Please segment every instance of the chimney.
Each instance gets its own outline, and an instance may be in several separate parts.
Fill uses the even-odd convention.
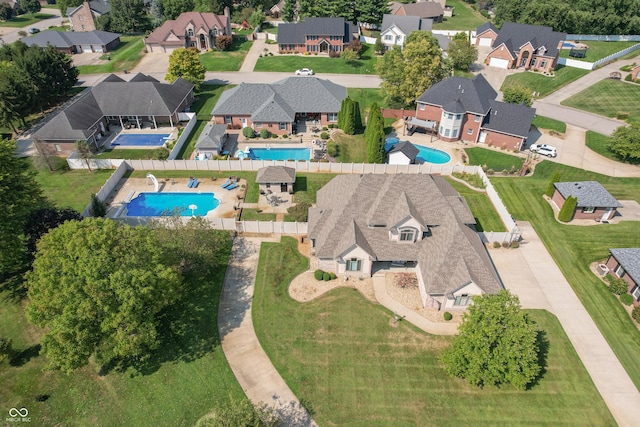
[[[225,6],[224,11],[224,16],[229,17],[230,17],[230,10],[228,6]]]

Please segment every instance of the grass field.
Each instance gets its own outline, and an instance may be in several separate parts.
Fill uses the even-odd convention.
[[[86,170],[79,170],[56,172],[52,172],[42,169],[38,169],[36,179],[43,191],[43,194],[58,207],[70,207],[79,212],[83,211],[90,201],[92,193],[97,193],[102,186],[113,172],[112,170],[100,170],[89,172]]]
[[[531,316],[539,323],[549,343],[544,375],[529,391],[519,391],[507,386],[501,388],[489,387],[482,389],[468,385],[464,380],[447,377],[440,360],[442,350],[450,345],[451,337],[429,335],[402,321],[395,327],[390,326],[391,312],[367,300],[354,289],[338,289],[306,304],[295,303],[287,294],[287,285],[293,277],[308,268],[308,260],[298,253],[295,239],[284,237],[281,243],[263,243],[260,255],[252,313],[258,338],[277,369],[299,399],[305,399],[313,405],[315,412],[314,418],[320,425],[401,426],[578,425],[616,425],[555,317],[544,311],[530,311]]]
[[[609,138],[607,135],[600,134],[596,132],[591,131],[587,131],[585,140],[586,146],[590,149],[603,156],[616,161],[620,161],[616,155],[616,154],[609,150],[608,146]]]
[[[532,124],[538,128],[541,129],[553,130],[560,133],[566,133],[566,123],[558,120],[542,116],[536,115],[533,120]]]
[[[496,232],[507,231],[503,223],[493,205],[485,192],[479,192],[471,189],[467,186],[446,176],[447,181],[453,186],[456,191],[465,198],[473,215],[477,222],[476,229],[478,232],[487,231],[494,231]]]
[[[139,36],[120,36],[121,43],[114,51],[109,53],[110,57],[109,61],[103,64],[95,65],[83,65],[77,67],[81,74],[88,74],[109,73],[120,72],[124,70],[132,70],[138,63],[144,54],[144,46],[143,37]],[[104,55],[100,58],[106,60],[108,56]]]
[[[259,58],[253,71],[282,72],[290,72],[293,74],[297,69],[306,68],[312,68],[316,74],[323,73],[356,74],[375,74],[375,65],[378,58],[373,51],[373,46],[364,44],[361,60],[347,62],[340,58],[331,58],[324,56],[294,54],[286,55],[278,55]]]
[[[207,71],[238,71],[251,47],[252,42],[247,40],[243,35],[239,37],[234,37],[232,47],[226,51],[214,51],[205,53],[200,56],[201,61]]]
[[[569,55],[570,51],[569,49],[561,50],[560,57],[569,58],[581,61],[590,62],[594,62],[638,43],[636,42],[614,41],[607,42],[605,41],[584,41],[583,43],[588,45],[587,53],[585,58],[571,58]]]
[[[561,102],[561,104],[567,106],[591,112],[597,114],[609,117],[616,117],[616,113],[623,112],[629,113],[628,122],[640,123],[640,85],[629,84],[621,81],[607,79],[602,80],[582,91]]]
[[[615,197],[620,200],[635,200],[640,202],[640,178],[615,178],[547,161],[537,164],[534,176],[523,178],[491,178],[494,186],[511,214],[519,221],[530,221],[566,278],[569,282],[637,387],[640,387],[640,332],[618,300],[589,269],[589,263],[606,259],[610,247],[640,247],[640,223],[623,221],[618,224],[588,227],[588,232],[583,227],[560,224],[553,219],[552,209],[542,196],[554,171],[560,171],[562,181],[581,181],[592,180],[599,181]]]
[[[93,157],[96,159],[131,159],[129,160],[138,159],[152,159],[153,157],[154,149],[127,149],[120,148],[116,149],[106,150],[105,151]]]
[[[587,74],[589,71],[575,68],[558,65],[555,76],[553,77],[546,76],[540,73],[530,72],[523,72],[507,75],[500,90],[514,86],[521,86],[539,94],[535,97],[544,97],[571,82]]]
[[[37,23],[38,22],[47,19],[52,18],[54,15],[42,13],[37,13],[33,14],[27,13],[16,17],[8,21],[0,21],[0,27],[5,27],[20,28]]]
[[[449,6],[454,7],[454,12],[453,17],[449,18],[445,17],[442,23],[433,23],[433,29],[438,30],[474,30],[479,26],[488,21],[488,19],[483,17],[480,13],[472,9],[469,4],[461,0],[447,0],[446,5]]]
[[[491,169],[496,172],[500,172],[504,170],[510,170],[514,168],[519,171],[522,167],[525,159],[519,157],[480,147],[475,147],[471,148],[466,148],[465,151],[469,157],[469,163],[472,165],[477,165]]]

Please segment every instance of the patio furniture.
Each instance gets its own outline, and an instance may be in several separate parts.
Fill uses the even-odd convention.
[[[191,188],[197,188],[197,187],[199,183],[198,179],[196,178],[195,178],[192,183]]]
[[[194,178],[190,177],[187,185],[189,187],[187,188],[192,188],[194,180]]]
[[[224,184],[223,183],[221,187],[226,189],[229,186],[233,184],[234,183],[230,180],[232,179],[227,179],[225,183]]]
[[[238,187],[239,186],[235,183],[234,183],[231,185],[226,187],[225,189],[229,191],[234,189]]]

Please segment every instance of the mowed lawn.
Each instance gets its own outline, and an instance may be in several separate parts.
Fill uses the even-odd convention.
[[[58,171],[54,172],[45,169],[38,169],[36,179],[43,191],[43,194],[58,207],[70,207],[81,213],[91,200],[91,193],[96,194],[113,172],[112,170],[98,170],[91,172],[87,170]]]
[[[130,70],[134,68],[142,58],[144,54],[144,46],[143,37],[139,36],[120,36],[121,43],[114,51],[109,53],[110,59],[105,64],[91,65],[82,65],[77,67],[81,74],[92,74],[120,72],[124,70]],[[107,61],[107,53],[99,58]]]
[[[294,54],[281,55],[277,55],[259,58],[253,71],[280,72],[289,72],[294,73],[297,69],[306,68],[312,68],[316,74],[322,73],[343,74],[375,74],[375,67],[378,57],[373,50],[373,45],[363,44],[364,48],[360,60],[351,61],[347,62],[341,58],[330,58],[326,56]]]
[[[433,29],[438,30],[474,30],[479,26],[488,21],[488,19],[484,17],[477,11],[472,8],[469,3],[459,0],[447,0],[445,5],[454,7],[453,17],[449,18],[445,17],[442,23],[433,23]]]
[[[542,129],[553,130],[560,133],[566,133],[566,123],[555,119],[542,116],[536,115],[533,120],[532,125],[538,127],[536,128]]]
[[[551,206],[541,197],[555,171],[561,172],[560,181],[577,181],[594,180],[600,182],[617,200],[635,200],[640,202],[640,178],[614,178],[548,161],[544,161],[537,165],[534,176],[521,178],[490,178],[510,213],[519,221],[529,221],[548,249],[562,272],[601,331],[636,386],[640,388],[640,332],[617,298],[609,292],[607,287],[590,271],[589,266],[593,262],[605,260],[611,247],[640,247],[640,222],[624,221],[614,224],[584,227],[561,224],[554,220]]]
[[[560,57],[569,58],[581,61],[594,62],[632,46],[638,43],[636,42],[614,41],[585,41],[581,42],[588,46],[587,53],[585,58],[573,58],[569,56],[570,49],[565,49],[561,50]]]
[[[461,183],[446,176],[447,181],[452,185],[454,189],[464,197],[476,221],[476,229],[478,232],[487,231],[493,231],[498,232],[507,231],[505,226],[486,193],[483,191],[476,191]]]
[[[540,97],[544,97],[588,73],[586,70],[558,65],[555,76],[553,77],[546,76],[540,73],[530,72],[520,72],[508,75],[504,81],[501,90],[515,86],[521,86],[526,88],[533,92],[537,93],[536,98]]]
[[[561,104],[567,106],[587,111],[608,117],[614,118],[620,112],[630,113],[628,121],[638,123],[640,122],[640,85],[632,84],[616,80],[606,79],[600,81],[593,85],[561,102]]]
[[[515,170],[520,171],[524,163],[525,159],[520,157],[480,147],[474,147],[472,148],[466,148],[465,151],[469,157],[469,164],[481,166],[488,170],[492,170],[496,172]]]
[[[247,40],[245,36],[234,36],[232,46],[226,51],[218,51],[216,50],[199,55],[202,63],[207,71],[238,71],[251,47],[252,42]]]
[[[393,313],[367,300],[357,290],[344,288],[335,290],[313,301],[302,304],[294,301],[288,296],[287,287],[293,277],[308,268],[308,260],[298,253],[295,238],[283,237],[281,243],[262,243],[252,313],[258,338],[277,369],[299,399],[304,399],[315,408],[314,419],[322,426],[438,426],[553,425],[588,425],[611,426],[615,423],[555,317],[544,311],[530,311],[531,316],[539,323],[549,344],[545,358],[545,372],[537,384],[527,391],[519,391],[509,386],[478,388],[447,375],[440,360],[443,350],[451,344],[451,337],[429,335],[402,321],[395,327],[389,326]]]
[[[20,28],[37,23],[37,22],[54,17],[54,15],[42,13],[36,13],[34,14],[26,13],[16,17],[8,21],[0,21],[0,27],[5,27]]]
[[[595,132],[591,131],[587,131],[586,134],[585,143],[588,148],[603,156],[616,161],[620,161],[615,153],[610,150],[608,146],[609,142],[609,136],[605,135]]]

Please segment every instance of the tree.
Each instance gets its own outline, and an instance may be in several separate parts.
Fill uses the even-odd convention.
[[[608,142],[608,148],[620,158],[624,160],[636,163],[640,161],[640,125],[635,123],[634,123],[629,126],[620,126],[614,131]]]
[[[383,55],[385,51],[385,47],[383,43],[382,42],[380,37],[377,37],[374,46],[374,51],[379,55]]]
[[[455,69],[467,71],[471,65],[478,59],[478,50],[473,46],[470,43],[466,32],[460,32],[455,35],[449,45],[447,51],[448,57],[451,61]]]
[[[498,385],[508,383],[519,389],[524,389],[536,379],[541,370],[539,359],[540,348],[538,340],[539,331],[536,323],[521,311],[518,297],[503,289],[497,294],[487,294],[475,297],[459,328],[459,334],[453,340],[451,347],[444,351],[442,360],[449,375],[464,378],[471,384],[477,386]]]
[[[21,0],[20,3],[20,7],[25,11],[31,14],[38,13],[41,9],[41,5],[39,1],[40,0]]]
[[[383,15],[389,13],[390,10],[388,1],[384,0],[359,0],[356,5],[357,22],[371,24],[377,26],[381,25],[383,17]]]
[[[83,0],[56,0],[56,4],[61,14],[61,16],[66,17],[67,15],[67,9],[70,8],[74,8],[82,4]]]
[[[194,48],[180,48],[173,51],[169,58],[169,67],[168,72],[165,78],[167,81],[172,82],[180,77],[192,83],[196,87],[196,91],[198,90],[204,79],[205,69],[200,60],[199,52]]]
[[[348,49],[344,49],[340,55],[340,56],[347,64],[351,64],[355,63],[358,58],[358,55],[354,50],[346,48]]]
[[[41,239],[32,270],[26,274],[29,301],[26,310],[29,321],[47,330],[42,340],[42,353],[46,355],[52,366],[68,372],[87,364],[89,357],[95,354],[98,363],[123,363],[145,360],[158,345],[157,316],[160,311],[171,305],[178,299],[181,277],[177,266],[166,262],[167,256],[151,229],[123,225],[111,220],[87,218],[82,221],[70,221],[52,230]]]
[[[26,223],[30,213],[46,205],[46,203],[39,186],[35,179],[35,173],[29,166],[27,160],[15,158],[16,142],[12,140],[0,139],[0,199],[2,203],[2,209],[0,209],[0,257],[0,275],[11,273],[22,267],[25,259],[25,237],[24,232]]]
[[[24,229],[27,240],[26,245],[27,254],[32,260],[36,251],[36,245],[43,236],[52,229],[59,226],[67,221],[78,221],[82,220],[82,216],[78,212],[71,208],[44,207],[31,213],[28,218]]]
[[[562,222],[568,222],[572,220],[577,204],[577,197],[569,196],[565,201],[563,205],[558,214],[558,220]]]
[[[3,21],[7,21],[11,19],[13,15],[13,9],[8,3],[4,2],[0,3],[0,20]]]
[[[12,128],[17,134],[17,129],[15,128],[14,121],[20,120],[25,128],[26,126],[25,117],[33,110],[34,102],[35,90],[32,86],[28,75],[23,72],[14,62],[6,61],[0,61],[0,73],[3,77],[0,81],[0,124]]]
[[[508,87],[503,90],[503,101],[508,103],[517,104],[524,104],[530,107],[533,102],[532,95],[530,90],[524,87],[520,86],[511,86],[513,87]]]
[[[253,28],[257,28],[261,26],[265,19],[266,18],[264,13],[261,8],[259,8],[253,12],[249,18],[248,22],[251,27]]]
[[[359,39],[354,39],[347,45],[347,49],[351,50],[355,52],[357,56],[357,59],[360,59],[364,47],[362,43]]]
[[[77,153],[80,158],[84,160],[90,172],[91,170],[91,160],[94,154],[88,141],[84,140],[78,140],[75,144]]]
[[[191,11],[195,9],[195,5],[194,0],[161,0],[162,8],[164,13],[164,17],[168,20],[172,20],[176,19],[179,15],[185,12]]]
[[[252,404],[248,399],[236,399],[231,396],[229,402],[217,408],[198,421],[196,425],[199,427],[234,427],[238,426],[245,427],[274,427],[283,425],[283,420],[275,408],[262,403],[257,405]]]
[[[94,217],[99,217],[101,218],[106,216],[107,210],[107,206],[103,201],[98,198],[96,194],[91,194],[91,199],[89,213]]]
[[[231,47],[233,43],[233,39],[231,35],[218,35],[215,40],[216,47],[220,50],[226,50],[230,48],[228,47]]]
[[[110,25],[111,31],[121,33],[133,33],[145,30],[148,26],[147,17],[143,0],[110,0]]]
[[[359,126],[356,122],[356,118],[359,117],[359,111],[357,115],[355,111],[359,109],[358,103],[352,100],[349,96],[342,101],[341,108],[338,114],[338,127],[342,129],[346,134],[351,135],[355,134],[356,131]]]
[[[384,96],[386,104],[393,108],[403,106],[403,100],[400,91],[400,87],[404,81],[404,67],[402,51],[399,46],[394,46],[389,50],[387,50],[381,58],[379,58],[376,64],[376,71],[382,80],[381,87],[381,91]]]
[[[12,354],[13,356],[12,341],[8,339],[0,337],[0,364],[6,360],[11,358]]]
[[[560,172],[556,171],[553,175],[551,179],[548,184],[545,194],[546,195],[551,198],[555,192],[555,188],[554,184],[555,182],[559,182],[560,178],[561,177]]]
[[[164,11],[163,6],[161,0],[151,0],[150,11],[150,15],[152,19],[154,26],[158,26],[162,24],[165,20],[164,15]]]
[[[195,0],[195,10],[201,12],[210,12],[215,14],[222,15],[224,12],[225,7],[229,7],[232,10],[234,6],[233,4],[233,0]]]
[[[375,163],[380,164],[384,163],[385,159],[384,142],[385,144],[384,121],[380,109],[375,101],[371,107],[369,114],[365,131],[365,142],[367,147],[368,159],[368,163]]]
[[[297,0],[285,0],[282,11],[281,10],[282,19],[287,22],[291,22],[294,21],[296,10],[296,4]]]

